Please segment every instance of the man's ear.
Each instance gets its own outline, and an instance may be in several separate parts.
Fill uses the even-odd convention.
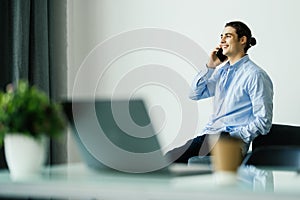
[[[246,45],[247,39],[247,37],[246,36],[242,36],[240,39],[240,43],[243,45]]]

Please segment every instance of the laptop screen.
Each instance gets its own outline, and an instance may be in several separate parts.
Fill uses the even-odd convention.
[[[75,138],[84,161],[90,166],[95,167],[102,167],[104,166],[126,172],[139,173],[150,172],[164,168],[169,164],[164,157],[162,153],[161,148],[151,123],[151,121],[144,103],[142,99],[122,100],[116,100],[98,99],[96,100],[72,100],[64,102],[63,106],[71,125]]]

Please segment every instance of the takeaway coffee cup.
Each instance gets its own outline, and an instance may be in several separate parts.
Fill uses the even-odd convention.
[[[212,143],[211,141],[212,149],[212,156],[213,154],[212,160],[216,182],[217,184],[226,185],[235,183],[237,179],[237,172],[240,165],[242,161],[242,142],[240,139],[232,137],[228,135],[221,134],[219,137],[215,137],[213,141]]]

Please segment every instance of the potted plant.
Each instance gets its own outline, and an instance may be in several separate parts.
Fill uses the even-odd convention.
[[[0,92],[0,146],[4,145],[5,156],[12,178],[18,178],[27,177],[37,173],[44,163],[47,153],[47,138],[56,138],[63,134],[66,126],[66,121],[60,104],[50,101],[50,100],[45,93],[34,86],[30,86],[26,81],[20,80],[15,88],[11,83],[7,87],[6,92]]]

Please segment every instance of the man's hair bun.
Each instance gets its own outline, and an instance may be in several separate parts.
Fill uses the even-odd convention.
[[[256,45],[256,39],[253,37],[251,37],[250,42],[250,46],[252,46]]]

